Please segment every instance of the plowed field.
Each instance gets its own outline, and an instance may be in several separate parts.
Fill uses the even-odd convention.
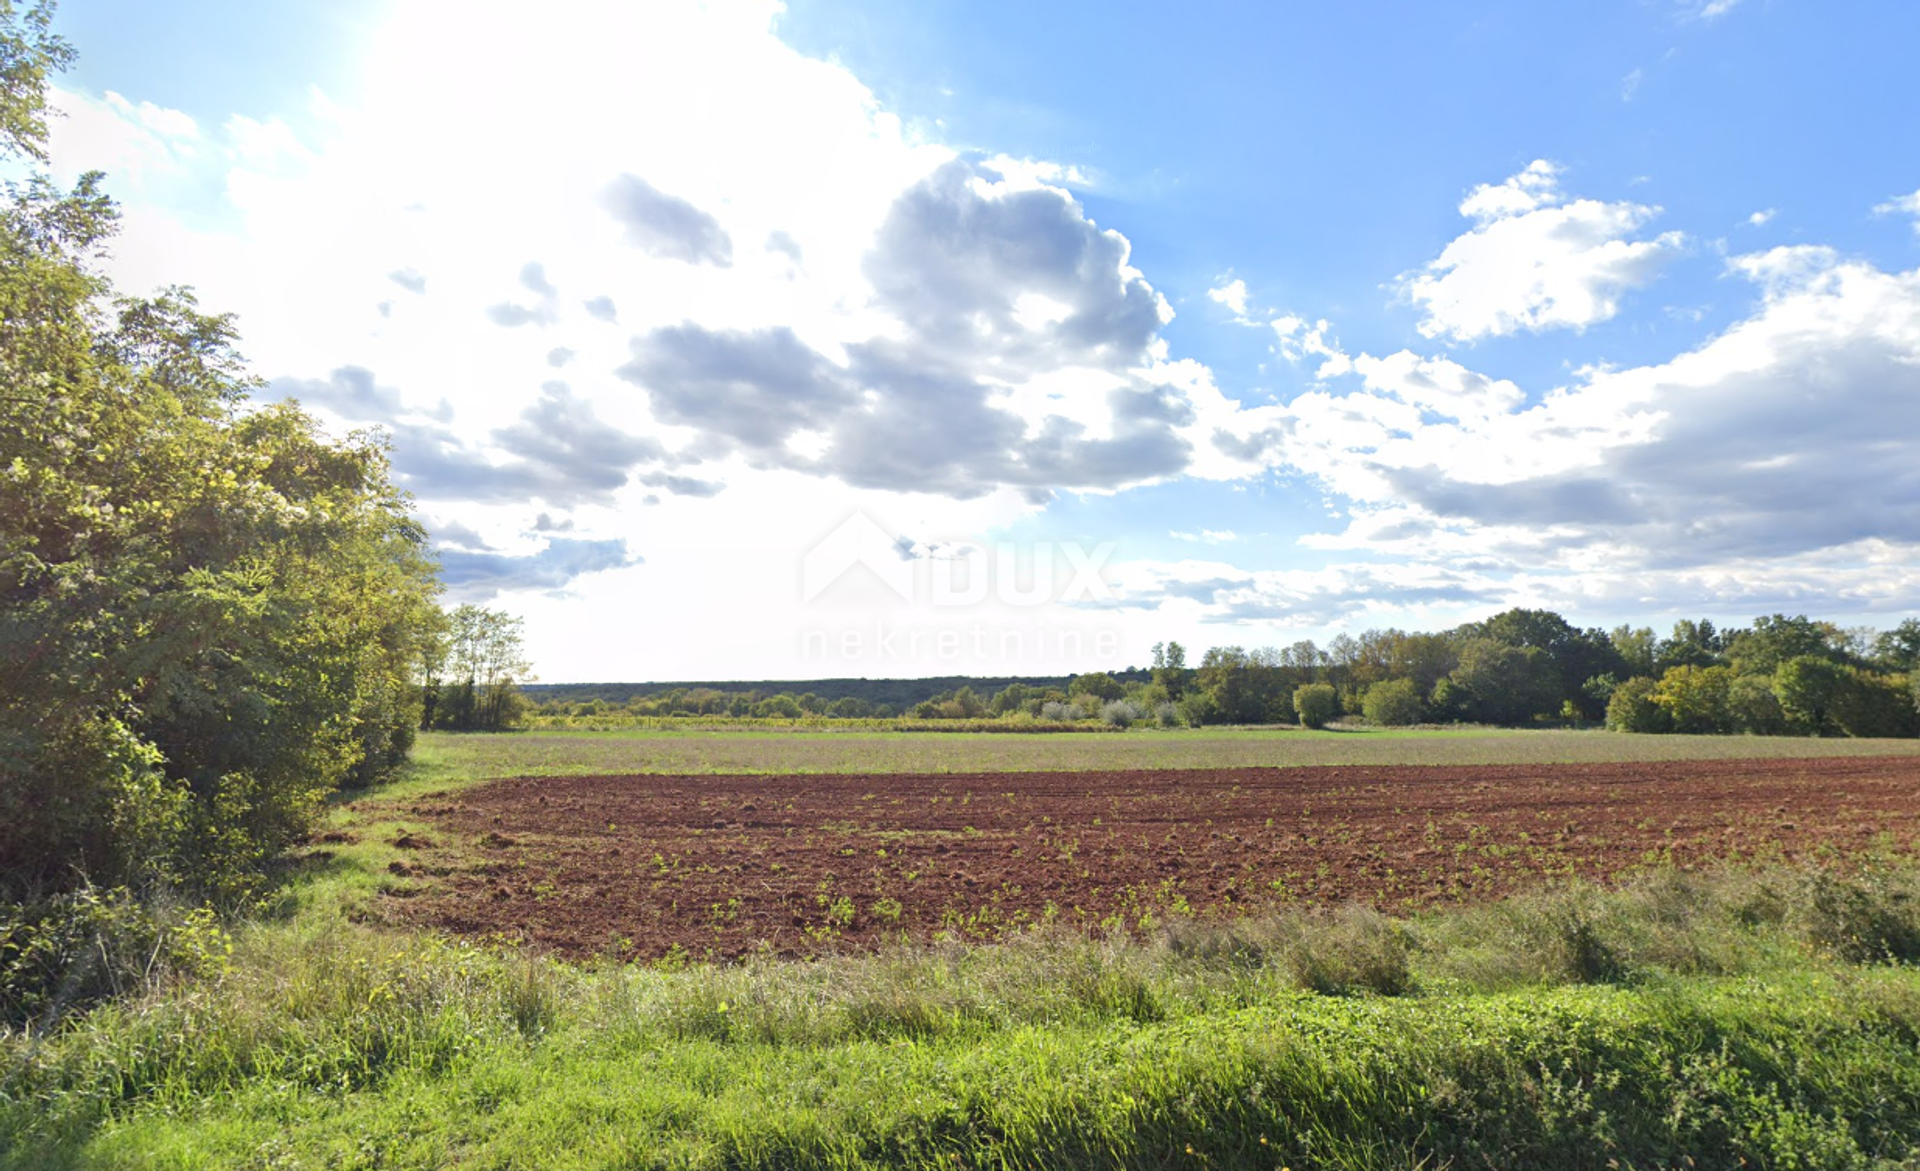
[[[402,917],[470,935],[515,937],[568,955],[734,957],[758,951],[795,955],[945,933],[980,939],[1034,921],[1137,927],[1176,915],[1219,916],[1290,903],[1362,901],[1392,909],[1482,899],[1543,876],[1607,877],[1641,864],[1775,853],[1790,857],[1873,848],[1910,851],[1920,828],[1920,762],[1910,757],[1560,765],[1310,768],[945,775],[544,777],[493,781],[424,799],[406,810],[417,823],[388,902]]]

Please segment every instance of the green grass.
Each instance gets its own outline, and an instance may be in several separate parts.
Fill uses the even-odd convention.
[[[1915,874],[1896,866],[1850,880],[1800,871],[1653,874],[1619,892],[1577,887],[1472,911],[1401,923],[1358,911],[1178,928],[1146,941],[1035,933],[996,947],[946,946],[800,964],[584,968],[334,923],[321,929],[257,928],[243,935],[232,970],[99,1010],[49,1038],[9,1038],[0,1108],[0,1167],[712,1168],[1017,1167],[1883,1167],[1912,1166],[1920,1143],[1920,969],[1885,960],[1920,954]]]
[[[1134,729],[1123,734],[967,735],[841,731],[696,731],[526,732],[490,735],[437,733],[423,736],[416,752],[422,778],[448,780],[479,776],[657,773],[912,773],[1355,765],[1462,765],[1892,755],[1920,756],[1920,740],[1715,736],[1641,736],[1600,731],[1514,730],[1384,730],[1213,729],[1168,731]]]

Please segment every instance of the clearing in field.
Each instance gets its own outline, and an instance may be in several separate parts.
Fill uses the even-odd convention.
[[[994,938],[1006,930],[1049,920],[1101,930],[1148,928],[1173,916],[1225,916],[1292,904],[1362,902],[1394,910],[1491,898],[1539,877],[1609,877],[1643,864],[1773,854],[1790,857],[1911,848],[1920,825],[1920,767],[1911,756],[1725,761],[1096,771],[917,775],[652,775],[516,778],[430,794],[405,807],[414,827],[397,838],[407,857],[393,863],[387,903],[403,918],[472,936],[520,939],[565,955],[630,958],[804,955],[903,938]]]

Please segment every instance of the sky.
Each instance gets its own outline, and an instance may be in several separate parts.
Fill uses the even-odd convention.
[[[205,308],[234,314],[264,400],[295,399],[335,434],[379,427],[439,554],[449,597],[521,615],[532,660],[548,681],[1049,674],[1146,664],[1155,643],[1258,647],[1375,628],[1442,629],[1514,606],[1554,608],[1582,627],[1799,613],[1882,629],[1920,612],[1920,140],[1909,83],[1920,5],[1757,0],[1182,5],[844,0],[505,3],[67,0],[56,25],[81,54],[55,91],[55,174],[101,170],[125,217],[109,270],[126,291],[192,285]]]

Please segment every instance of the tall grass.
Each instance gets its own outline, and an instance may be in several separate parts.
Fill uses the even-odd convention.
[[[1175,923],[1147,939],[1037,930],[992,947],[945,944],[799,964],[572,966],[525,954],[311,919],[241,930],[226,970],[171,982],[46,1031],[0,1039],[0,1166],[682,1167],[1225,1166],[1357,1167],[1466,1166],[1901,1166],[1920,1145],[1920,875],[1909,865],[1880,865],[1844,872],[1786,867],[1650,873],[1616,890],[1574,885],[1483,907],[1397,921],[1355,907],[1225,923]]]

